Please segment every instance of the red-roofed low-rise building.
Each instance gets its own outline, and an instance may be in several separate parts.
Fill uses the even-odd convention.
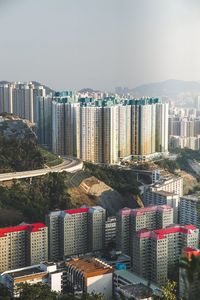
[[[180,256],[183,250],[187,247],[198,247],[198,238],[199,230],[195,226],[191,225],[180,226],[178,225],[174,225],[169,227],[161,229],[151,231],[147,230],[141,230],[134,236],[132,245],[133,245],[132,251],[133,267],[133,271],[141,276],[146,278],[151,281],[160,284],[164,284],[168,278],[173,279],[177,279],[178,273],[178,269],[177,267]]]
[[[32,224],[24,224],[17,226],[5,228],[0,228],[0,272],[2,272],[13,269],[23,267],[30,265],[37,264],[44,260],[48,260],[48,229],[46,225],[42,223],[36,223]]]
[[[104,246],[105,226],[105,216],[106,214],[105,209],[99,206],[88,208],[81,208],[73,209],[62,211],[55,211],[50,213],[46,217],[46,223],[49,229],[49,257],[52,262],[58,260],[75,255],[83,254],[89,252],[93,252],[97,251],[102,250]]]

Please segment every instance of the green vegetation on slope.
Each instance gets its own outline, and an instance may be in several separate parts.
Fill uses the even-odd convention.
[[[42,156],[40,152],[40,150],[35,140],[33,139],[8,139],[6,138],[2,135],[0,135],[0,173],[10,172],[14,172],[28,170],[32,170],[42,168],[45,162],[45,160]]]
[[[53,153],[43,148],[39,148],[40,152],[40,153],[42,156],[46,165],[49,167],[52,167],[62,163],[63,161],[64,160]]]
[[[45,215],[49,210],[57,209],[64,209],[71,208],[71,202],[69,194],[67,192],[67,187],[65,181],[65,173],[49,173],[48,175],[38,178],[33,178],[31,184],[25,180],[21,180],[18,182],[14,182],[11,187],[6,187],[0,186],[0,226],[4,226],[15,225],[22,221],[33,222],[44,221]],[[7,217],[5,219],[5,212]]]
[[[194,150],[186,148],[181,149],[179,148],[172,150],[173,153],[178,154],[183,157],[187,158],[188,159],[194,159],[200,162],[200,150]]]
[[[155,162],[160,168],[164,169],[173,174],[175,174],[177,169],[180,169],[180,167],[177,162],[178,161],[174,161],[167,159],[163,159],[163,160],[156,162]]]
[[[0,173],[13,172],[33,170],[42,168],[46,165],[52,167],[57,165],[63,162],[63,159],[48,151],[38,146],[36,139],[8,139],[0,134]]]
[[[33,123],[10,114],[1,114],[4,118],[0,123],[0,173],[10,172],[25,171],[38,169],[43,168],[45,164],[50,167],[60,164],[63,160],[59,157],[52,153],[42,148],[38,144],[37,139],[34,131],[34,127]]]
[[[172,151],[177,154],[177,156],[176,160],[164,159],[155,163],[160,167],[164,169],[165,169],[171,173],[176,174],[176,170],[180,170],[179,169],[191,174],[194,174],[194,172],[191,167],[188,161],[189,160],[195,160],[200,162],[200,150],[193,150],[185,148],[183,149],[176,149]],[[195,177],[197,177],[197,176],[195,173]]]
[[[130,193],[134,195],[140,194],[139,193],[139,192],[137,180],[137,176],[133,172],[104,165],[102,166],[97,165],[90,163],[85,163],[84,165],[86,171],[91,173],[92,176],[94,176],[100,180],[101,180],[111,187],[117,191],[122,194],[126,194]]]

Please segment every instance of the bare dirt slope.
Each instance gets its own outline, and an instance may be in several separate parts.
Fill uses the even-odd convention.
[[[88,177],[84,178],[83,174],[81,174],[82,178],[81,182],[77,180],[76,176],[73,179],[72,186],[68,191],[71,196],[73,200],[72,204],[77,206],[84,205],[100,205],[106,209],[109,215],[116,215],[118,210],[126,206],[134,208],[134,207],[138,207],[133,197],[124,197],[118,192],[107,185],[102,181],[93,176]],[[80,183],[79,186],[75,186],[76,182]],[[80,174],[78,174],[77,177],[80,178]]]

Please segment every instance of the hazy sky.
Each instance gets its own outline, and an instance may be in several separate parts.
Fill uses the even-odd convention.
[[[145,83],[164,80],[171,78],[189,80],[200,80],[200,0],[0,0],[0,80],[21,81],[36,80],[48,85],[55,89],[78,89],[84,87],[88,87],[112,90],[118,85],[132,87]]]

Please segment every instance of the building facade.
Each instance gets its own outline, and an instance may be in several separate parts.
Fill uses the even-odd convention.
[[[152,155],[158,152],[168,152],[168,104],[163,103],[157,98],[126,99],[115,96],[109,96],[102,93],[100,99],[98,94],[94,97],[82,97],[81,94],[70,91],[56,92],[46,95],[46,90],[43,86],[39,86],[35,83],[29,82],[27,83],[19,83],[5,84],[0,86],[0,112],[5,112],[12,113],[36,123],[39,143],[50,149],[55,153],[59,155],[73,156],[93,163],[101,163],[116,164],[122,159],[137,156],[141,159]]]
[[[9,113],[13,113],[13,102],[12,85],[8,84],[4,84],[6,85],[0,85],[0,113],[6,112]]]
[[[80,129],[79,126],[79,121],[78,117],[79,113],[79,105],[76,101],[76,96],[71,92],[67,92],[56,93],[54,94],[52,104],[52,149],[54,153],[61,155],[77,156],[77,149],[79,149],[78,141],[79,137],[78,134]]]
[[[35,85],[31,82],[23,83],[13,82],[15,83],[10,83],[4,84],[0,86],[0,113],[4,112],[11,113],[12,113],[28,120],[32,122],[36,122],[37,118],[37,96],[40,96],[45,97],[46,93],[46,91],[44,87],[43,86]]]
[[[158,284],[163,285],[169,277],[171,279],[177,280],[178,276],[177,270],[177,264],[181,255],[182,251],[187,247],[198,247],[198,242],[199,230],[195,226],[191,225],[179,226],[181,225],[172,226],[167,228],[150,231],[145,229],[140,231],[135,235],[134,235],[132,247],[133,259],[133,271],[145,278],[149,280]]]
[[[180,202],[180,224],[183,225],[187,224],[191,224],[195,226],[200,230],[200,199],[199,194],[195,194],[191,195],[185,195],[181,197]]]
[[[46,225],[42,223],[35,223],[31,224],[26,224],[13,227],[3,228],[0,229],[0,272],[27,266],[30,265],[37,264],[44,260],[48,261],[48,229]]]
[[[147,206],[153,204],[152,202],[152,198],[150,196],[149,197],[147,192],[158,192],[162,191],[175,194],[175,195],[179,195],[179,197],[183,196],[183,177],[171,176],[169,177],[165,177],[157,181],[146,188],[144,192],[144,204]]]
[[[113,268],[107,264],[100,260],[96,258],[91,258],[87,259],[76,259],[66,262],[66,267],[67,289],[76,294],[76,293],[93,294],[91,293],[97,294],[101,294],[107,299],[111,299],[113,292]]]
[[[41,97],[43,96],[38,96],[36,102],[36,115],[37,133],[38,141],[40,145],[51,150],[52,148],[52,98],[51,96]]]
[[[54,291],[58,293],[63,293],[63,280],[64,267],[60,268],[54,263],[41,262],[43,263],[22,268],[12,270],[4,272],[0,275],[0,282],[7,286],[8,289],[12,296],[19,299],[20,294],[19,285],[24,284],[33,285],[39,283],[46,284],[50,287],[51,291]]]
[[[165,205],[161,206],[153,206],[144,208],[132,209],[125,208],[119,211],[117,218],[117,238],[116,236],[117,244],[117,249],[128,255],[132,254],[131,250],[132,248],[133,236],[139,231],[145,228],[151,230],[156,229],[163,228],[173,223],[173,210],[170,206]]]
[[[149,189],[146,189],[143,196],[143,201],[146,205],[148,202],[148,206],[151,205],[168,205],[172,207],[173,209],[173,223],[179,224],[179,214],[180,198],[178,194],[170,193],[172,192],[162,191],[152,191],[150,187]]]
[[[75,255],[83,254],[89,252],[94,252],[102,250],[104,248],[105,230],[105,216],[106,212],[103,208],[99,206],[88,208],[83,208],[52,212],[46,216],[46,223],[49,229],[49,256],[50,260],[55,261],[68,257]]]
[[[116,242],[116,233],[117,235],[116,228],[116,217],[114,216],[112,217],[108,217],[105,223],[105,247],[107,247],[110,243],[115,244]]]

